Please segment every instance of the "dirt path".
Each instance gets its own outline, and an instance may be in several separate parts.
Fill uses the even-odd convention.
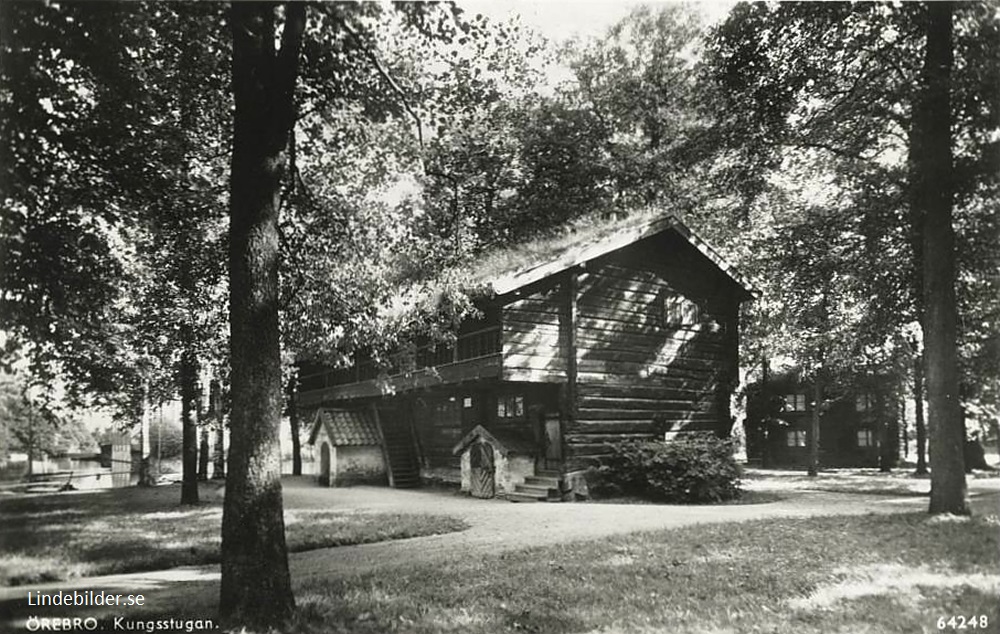
[[[638,531],[665,529],[701,523],[734,522],[767,518],[902,512],[926,509],[926,497],[848,494],[798,490],[785,499],[771,503],[723,506],[685,506],[590,504],[514,504],[500,500],[478,500],[448,492],[431,490],[404,491],[378,487],[338,489],[317,488],[308,478],[295,478],[284,481],[286,509],[341,509],[359,512],[371,511],[442,514],[463,518],[471,527],[463,532],[356,546],[325,549],[290,555],[290,565],[294,582],[298,584],[320,577],[333,578],[470,555],[597,538]],[[79,579],[14,588],[0,588],[0,631],[12,625],[23,632],[24,618],[33,613],[25,606],[28,591],[104,590],[108,592],[143,593],[147,599],[143,611],[210,619],[215,614],[219,575],[217,565]],[[978,514],[1000,512],[1000,481],[992,480],[973,487],[973,500]],[[77,608],[70,615],[109,614],[105,609],[91,611]],[[139,608],[126,608],[111,614],[140,615]]]

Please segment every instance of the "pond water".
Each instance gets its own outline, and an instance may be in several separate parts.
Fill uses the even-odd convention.
[[[33,473],[38,474],[72,471],[72,484],[76,489],[111,488],[110,469],[102,467],[96,456],[94,460],[67,457],[47,458],[33,461]],[[0,466],[0,483],[5,484],[21,483],[28,470],[27,460],[9,460],[5,465]]]

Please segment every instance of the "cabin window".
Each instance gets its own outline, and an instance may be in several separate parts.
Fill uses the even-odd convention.
[[[874,409],[875,404],[873,395],[868,394],[859,394],[856,398],[856,411],[861,412],[869,411]]]
[[[463,398],[463,408],[465,409],[469,409],[473,407],[473,399],[471,396],[467,396]]]
[[[695,325],[700,322],[700,311],[699,306],[685,297],[678,295],[662,294],[659,301],[660,323],[662,327],[679,327]]]
[[[806,411],[806,398],[805,394],[790,394],[785,396],[785,407],[786,411],[790,411],[799,412]]]
[[[458,404],[455,397],[451,397],[446,400],[437,401],[432,403],[430,407],[431,413],[434,418],[439,421],[453,421],[457,419],[459,414]]]
[[[806,430],[790,430],[786,432],[787,446],[792,447],[806,447]]]
[[[865,430],[857,430],[857,447],[871,447],[875,446],[875,439],[872,430],[865,429]]]
[[[523,396],[517,395],[499,396],[497,402],[497,417],[500,419],[519,418],[524,416],[524,400]]]

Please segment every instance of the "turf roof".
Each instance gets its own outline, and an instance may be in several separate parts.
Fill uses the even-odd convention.
[[[680,234],[750,295],[754,292],[752,285],[738,271],[673,215],[656,214],[647,212],[634,215],[624,220],[607,219],[582,225],[572,225],[562,232],[533,240],[487,254],[470,270],[467,278],[469,287],[489,289],[495,294],[503,295],[545,278],[667,230],[674,230]]]

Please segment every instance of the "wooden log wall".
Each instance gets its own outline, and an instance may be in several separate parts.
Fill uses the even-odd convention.
[[[577,347],[578,408],[576,417],[567,421],[565,440],[570,470],[592,464],[611,451],[612,443],[619,440],[660,437],[664,430],[684,432],[705,430],[727,435],[730,425],[729,399],[737,376],[738,302],[733,284],[686,243],[659,240],[590,264],[579,280]]]
[[[433,468],[460,468],[460,458],[452,455],[452,449],[474,426],[481,425],[494,432],[504,432],[528,442],[537,440],[542,417],[558,417],[557,387],[551,384],[501,383],[493,381],[452,387],[447,387],[426,391],[412,397],[412,412],[417,438],[425,466]],[[497,416],[497,399],[506,398],[521,398],[521,415]],[[466,399],[471,399],[471,407],[466,405]]]
[[[414,399],[413,412],[415,426],[425,466],[436,468],[460,468],[460,458],[452,454],[452,449],[475,424],[475,415],[469,412],[463,407],[465,398],[473,398],[473,408],[477,413],[482,407],[482,400],[478,394],[473,396],[460,391],[435,391],[430,393],[422,394]]]
[[[503,328],[503,380],[510,381],[552,383],[560,383],[566,381],[566,367],[565,333],[561,325],[560,309],[563,296],[561,287],[554,283],[524,298],[513,301],[504,307],[502,320]]]

